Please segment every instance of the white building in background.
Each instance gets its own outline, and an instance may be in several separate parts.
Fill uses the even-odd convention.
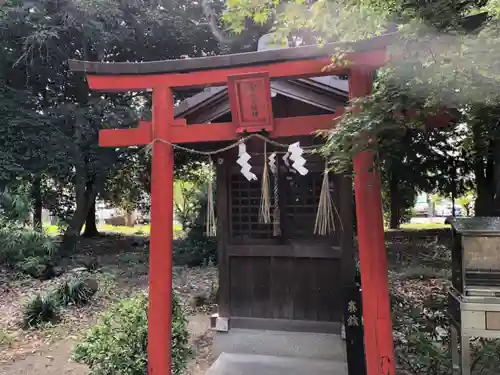
[[[124,216],[124,212],[120,209],[113,206],[109,203],[104,201],[98,200],[96,203],[96,219],[98,223],[104,223],[115,218]],[[135,210],[130,214],[133,216],[133,220],[139,222],[149,222],[150,218],[149,213],[145,213],[139,210]]]
[[[104,201],[96,201],[96,220],[97,224],[103,224],[111,219],[123,216],[123,212],[119,209],[114,207],[108,203]],[[51,213],[52,212],[44,208],[42,211],[42,222],[43,222],[49,225],[57,225],[59,221],[59,218]],[[149,222],[149,213],[145,213],[137,210],[132,213],[134,220],[141,222]],[[33,216],[31,213],[31,220]]]
[[[429,198],[427,193],[420,193],[417,197],[416,202],[415,200],[414,211],[416,216],[429,216],[430,210],[432,209],[431,207],[431,203],[429,202]]]
[[[445,198],[440,199],[437,201],[433,200],[430,194],[424,193],[420,193],[417,197],[414,207],[414,211],[416,216],[421,217],[447,217],[453,215],[453,203],[451,199]],[[455,200],[455,216],[460,216],[464,214],[463,209]]]
[[[119,214],[118,210],[115,208],[110,207],[106,202],[102,201],[97,201],[96,204],[96,220],[99,222],[103,222],[107,219],[118,216]]]

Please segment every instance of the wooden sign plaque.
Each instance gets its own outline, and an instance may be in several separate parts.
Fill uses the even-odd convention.
[[[237,133],[241,133],[245,132],[254,133],[264,130],[270,132],[274,129],[269,73],[253,73],[242,75],[233,75],[228,78],[228,90],[232,115],[233,123],[237,125]]]

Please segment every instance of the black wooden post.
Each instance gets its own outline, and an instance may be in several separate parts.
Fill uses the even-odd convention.
[[[357,266],[356,253],[354,242],[354,198],[352,184],[352,179],[350,175],[346,174],[339,177],[339,201],[340,205],[339,210],[342,223],[342,235],[341,239],[342,255],[342,285],[343,321],[345,329],[347,361],[349,375],[366,375],[366,363],[364,347],[364,334],[362,322],[361,285],[359,270]]]

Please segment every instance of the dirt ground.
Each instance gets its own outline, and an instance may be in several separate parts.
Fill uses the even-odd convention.
[[[63,339],[51,345],[37,350],[0,367],[0,374],[5,375],[36,375],[40,374],[49,375],[87,375],[89,372],[87,367],[71,360],[72,352],[77,340],[69,338],[70,339]],[[212,333],[209,329],[209,320],[207,314],[199,313],[189,317],[189,329],[191,337],[191,344],[195,352],[194,358],[189,363],[186,375],[203,375],[212,364],[211,351],[212,337]]]
[[[119,300],[135,294],[147,292],[148,283],[146,242],[145,238],[115,237],[105,237],[94,240],[87,240],[81,244],[77,257],[68,260],[64,266],[66,272],[59,278],[43,282],[14,275],[0,268],[0,375],[33,375],[37,374],[52,375],[88,375],[87,367],[71,361],[73,349],[80,337],[97,321],[100,314],[112,304]],[[188,315],[190,338],[194,354],[185,375],[203,375],[213,362],[211,357],[212,333],[209,329],[210,298],[216,288],[217,276],[215,267],[190,268],[175,267],[173,272],[174,276],[174,286]],[[38,293],[43,294],[52,290],[68,279],[80,276],[88,276],[81,266],[82,262],[86,262],[90,258],[97,261],[98,269],[91,275],[99,282],[99,291],[88,306],[70,308],[63,312],[61,320],[57,325],[27,331],[20,329],[21,311],[24,302]],[[200,296],[204,296],[208,302],[200,305],[194,302]]]

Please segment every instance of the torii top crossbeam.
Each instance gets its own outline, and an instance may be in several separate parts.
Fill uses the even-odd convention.
[[[276,49],[244,53],[197,58],[129,63],[131,62],[106,63],[70,60],[69,64],[72,71],[86,72],[90,89],[110,91],[122,91],[150,89],[159,85],[166,85],[172,88],[225,85],[229,75],[246,74],[252,66],[260,71],[267,71],[271,79],[343,74],[348,70],[344,68],[340,68],[334,71],[323,72],[323,68],[331,63],[331,54],[338,49],[352,51],[345,57],[355,66],[361,66],[377,68],[385,64],[386,60],[385,53],[381,53],[396,37],[396,33],[391,33],[354,43],[330,43],[323,46],[309,46],[281,49]]]
[[[153,91],[153,121],[132,129],[100,130],[100,146],[119,147],[153,143],[151,202],[150,280],[149,291],[150,298],[148,336],[148,375],[170,375],[171,363],[170,349],[171,329],[173,198],[173,152],[171,143],[219,141],[236,139],[241,132],[257,132],[264,129],[273,137],[309,135],[314,131],[333,127],[335,118],[342,114],[342,109],[331,115],[285,118],[274,118],[270,98],[270,79],[309,77],[337,74],[348,74],[350,99],[370,94],[373,71],[385,64],[387,59],[386,47],[393,41],[395,34],[388,34],[356,43],[333,43],[322,47],[312,46],[262,51],[232,55],[176,60],[135,63],[105,63],[70,61],[70,70],[85,72],[91,89],[102,91]],[[354,158],[356,204],[361,268],[366,359],[368,375],[395,375],[395,368],[393,356],[392,329],[388,293],[387,272],[379,175],[373,164],[373,156],[365,151]],[[228,88],[232,117],[232,123],[186,125],[186,121],[174,119],[173,88],[213,86],[226,84]],[[351,51],[344,58],[351,63],[324,71],[324,67],[332,64],[331,55],[338,48]]]

